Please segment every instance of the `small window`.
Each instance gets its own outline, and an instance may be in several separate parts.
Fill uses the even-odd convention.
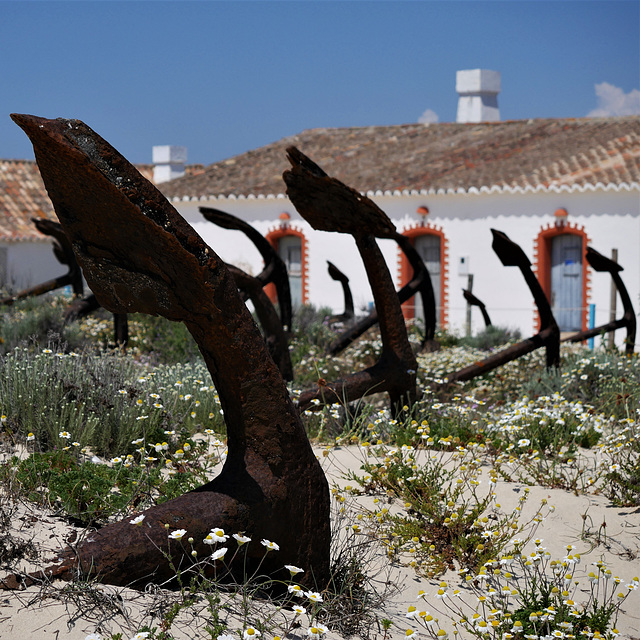
[[[285,263],[287,268],[291,293],[292,305],[294,309],[299,307],[303,304],[302,287],[302,239],[296,236],[284,236],[278,240],[278,253]]]

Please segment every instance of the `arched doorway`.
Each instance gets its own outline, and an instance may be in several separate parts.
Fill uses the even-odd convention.
[[[588,239],[584,229],[561,222],[541,231],[535,241],[536,267],[537,276],[550,302],[554,316],[561,332],[573,332],[587,329],[588,315],[587,295],[589,277],[585,258]]]
[[[308,302],[307,247],[307,241],[303,232],[289,225],[290,215],[283,212],[280,216],[281,222],[280,227],[267,233],[266,238],[276,250],[281,258],[286,264],[291,294],[292,307],[294,310]],[[265,290],[272,301],[276,302],[277,298],[274,285],[268,285]]]
[[[403,231],[403,235],[409,238],[428,269],[436,303],[436,323],[439,328],[446,326],[447,312],[446,304],[447,298],[447,279],[448,275],[447,242],[442,230],[431,225],[421,225]],[[419,293],[402,305],[404,316],[408,319],[412,318],[423,319],[423,306]],[[412,269],[404,253],[400,250],[400,285],[402,286],[408,282],[412,274]]]

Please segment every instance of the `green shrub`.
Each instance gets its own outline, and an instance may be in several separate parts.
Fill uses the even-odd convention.
[[[495,326],[491,325],[475,335],[459,339],[459,344],[486,351],[495,349],[506,345],[511,342],[516,342],[521,339],[521,334],[519,330]]]
[[[37,353],[25,347],[16,349],[0,359],[0,412],[3,416],[3,426],[17,442],[24,442],[30,433],[39,448],[44,451],[60,446],[64,439],[60,434],[64,433],[81,448],[88,447],[96,454],[107,457],[129,453],[134,449],[132,441],[141,437],[151,443],[164,441],[168,431],[183,440],[197,431],[209,430],[224,433],[224,424],[217,395],[203,363],[152,367],[147,367],[120,352],[55,352],[48,348]]]
[[[64,313],[71,299],[67,296],[59,295],[46,295],[17,301],[11,306],[0,307],[0,354],[10,352],[17,346],[51,344],[52,348],[59,349],[79,350],[90,344],[76,323],[64,325]]]

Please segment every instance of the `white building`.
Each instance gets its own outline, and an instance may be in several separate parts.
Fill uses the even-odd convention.
[[[485,303],[494,324],[517,328],[529,336],[537,325],[533,300],[518,269],[503,267],[491,248],[491,227],[503,231],[523,248],[553,304],[561,330],[572,331],[587,327],[589,306],[595,304],[595,325],[609,321],[611,284],[609,276],[593,272],[584,260],[587,244],[608,257],[617,248],[623,278],[636,309],[640,309],[640,116],[611,118],[567,119],[421,124],[310,130],[206,167],[187,167],[186,176],[160,183],[159,187],[202,238],[226,261],[257,275],[263,267],[259,253],[243,233],[224,230],[204,220],[197,207],[215,207],[244,219],[269,238],[288,262],[295,300],[342,311],[342,289],[327,273],[327,259],[348,275],[357,310],[365,310],[372,301],[370,288],[352,237],[312,230],[287,199],[282,174],[288,167],[285,150],[293,144],[330,174],[371,197],[390,217],[399,231],[411,237],[428,264],[437,296],[439,325],[462,333],[466,320],[466,304],[461,294],[473,274],[473,293]],[[60,275],[66,270],[54,260],[48,239],[40,235],[28,220],[34,216],[54,216],[34,162],[0,160],[0,283],[19,289]],[[398,287],[408,278],[408,265],[392,240],[379,241]],[[185,154],[164,149],[162,159],[173,166]],[[471,315],[474,332],[484,327],[478,309]],[[500,79],[489,75],[489,88],[496,97]],[[405,305],[405,316],[412,317],[418,307],[411,301]],[[141,171],[153,180],[153,166],[144,166]],[[471,100],[485,100],[477,94]]]
[[[299,300],[342,312],[341,287],[328,275],[326,261],[330,260],[349,277],[357,308],[366,309],[373,298],[352,237],[315,231],[298,214],[286,196],[282,174],[288,167],[285,150],[293,144],[331,175],[366,194],[389,215],[399,231],[411,237],[425,257],[437,293],[439,325],[461,332],[466,324],[466,303],[461,294],[473,274],[473,293],[484,302],[494,324],[519,328],[525,336],[534,332],[537,318],[532,298],[518,269],[503,267],[491,248],[491,227],[504,232],[524,249],[553,305],[562,331],[574,331],[587,327],[589,305],[595,304],[595,324],[609,321],[611,281],[608,275],[595,273],[584,260],[587,244],[608,257],[617,248],[623,279],[635,304],[640,303],[640,117],[593,119],[545,119],[507,122],[420,124],[355,128],[311,130],[210,166],[198,175],[188,176],[161,185],[161,189],[193,227],[223,259],[256,274],[263,268],[257,249],[239,232],[226,231],[204,220],[197,207],[215,207],[244,219],[268,237],[290,263]],[[408,278],[408,267],[394,242],[385,240],[379,242],[399,287]],[[483,328],[480,312],[473,311],[473,331]],[[414,304],[404,305],[407,318],[414,315]]]

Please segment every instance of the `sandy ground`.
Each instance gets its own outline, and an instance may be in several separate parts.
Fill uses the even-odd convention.
[[[170,593],[155,591],[144,593],[128,589],[99,585],[83,589],[58,582],[51,585],[32,587],[22,591],[0,591],[0,639],[7,640],[62,638],[84,640],[89,634],[100,633],[103,639],[120,632],[124,640],[131,638],[145,625],[159,627],[159,616],[165,613],[174,596]],[[619,575],[625,583],[640,574],[640,509],[613,507],[603,496],[591,495],[577,496],[565,491],[532,486],[522,518],[536,511],[543,498],[556,508],[538,527],[535,535],[555,558],[563,558],[570,543],[581,556],[581,570],[590,570],[590,564],[602,560],[614,575]],[[370,565],[383,592],[385,582],[395,593],[386,594],[378,612],[395,623],[387,638],[403,638],[408,627],[419,628],[405,617],[409,606],[414,605],[427,609],[451,635],[452,628],[442,602],[432,597],[442,578],[453,587],[461,582],[455,572],[433,581],[419,578],[411,567],[388,563],[382,546],[374,547],[375,554]],[[36,563],[53,559],[60,548],[77,533],[72,526],[60,519],[24,504],[16,505],[8,527],[2,533],[33,541],[38,548],[39,558]],[[350,470],[358,471],[363,460],[361,451],[356,446],[333,449],[325,456],[318,452],[330,482],[343,487],[350,483],[343,475]],[[186,615],[178,616],[170,630],[175,639],[210,638],[202,627],[206,616],[206,602],[200,602],[193,606]],[[640,640],[640,590],[629,594],[617,623],[621,638]],[[524,487],[520,484],[500,482],[495,489],[505,511],[516,505]],[[354,517],[359,509],[371,507],[372,497],[363,495],[347,506],[347,517]],[[306,638],[306,622],[288,637]],[[273,607],[263,602],[261,615],[274,615]],[[423,603],[417,599],[420,589],[428,593],[427,601]],[[331,631],[325,636],[328,640],[339,640],[340,636]],[[473,603],[473,597],[462,589],[461,597]],[[370,637],[384,638],[384,634],[375,628]],[[600,526],[606,521],[606,540]],[[0,500],[6,512],[10,503]],[[23,564],[23,570],[35,565]],[[429,637],[421,632],[418,637]]]

